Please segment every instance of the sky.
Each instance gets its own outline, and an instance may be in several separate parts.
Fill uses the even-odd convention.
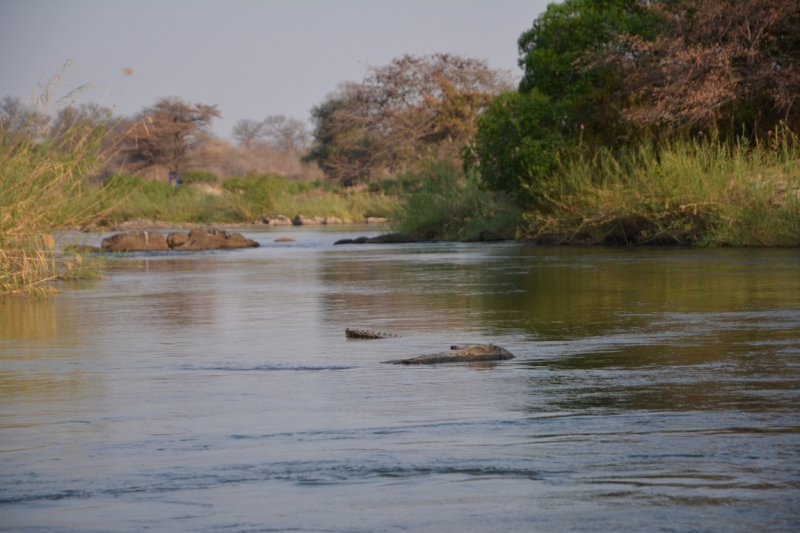
[[[162,96],[178,96],[191,103],[216,104],[223,117],[212,126],[218,137],[229,138],[234,124],[240,119],[260,119],[279,114],[308,121],[311,108],[320,102],[343,81],[362,81],[368,66],[381,66],[404,54],[453,53],[486,60],[491,68],[509,69],[519,76],[517,38],[547,6],[546,0],[262,0],[159,0],[0,0],[0,98],[7,95],[27,99],[34,90],[63,70],[59,95],[86,84],[93,84],[77,101],[103,103],[122,115],[132,115]],[[134,71],[129,77],[122,72],[127,67]]]

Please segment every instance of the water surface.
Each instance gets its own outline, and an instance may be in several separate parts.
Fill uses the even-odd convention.
[[[800,253],[796,250],[723,250],[548,247],[504,243],[332,246],[342,230],[289,228],[246,233],[263,244],[258,249],[192,254],[133,254],[142,268],[111,271],[105,279],[73,284],[52,301],[8,300],[0,306],[0,529],[27,531],[800,531]],[[417,368],[382,365],[381,361],[437,352],[464,342],[492,342],[515,352],[517,359],[496,364],[456,364]],[[374,341],[345,340],[345,327],[390,331],[401,337]],[[273,243],[283,234],[297,238],[295,243]]]

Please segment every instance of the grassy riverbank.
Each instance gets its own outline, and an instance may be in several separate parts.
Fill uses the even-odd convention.
[[[261,220],[265,216],[282,214],[291,218],[299,214],[310,216],[331,216],[358,221],[368,217],[389,217],[397,207],[397,198],[378,192],[357,191],[321,182],[287,180],[279,176],[266,174],[230,178],[219,183],[214,180],[200,181],[176,187],[163,183],[125,175],[110,178],[105,184],[107,209],[101,224],[112,225],[129,220],[138,219],[179,223],[250,223]]]
[[[797,140],[787,134],[772,137],[772,146],[752,147],[743,142],[733,146],[714,141],[674,141],[660,148],[644,146],[633,152],[616,156],[601,154],[593,159],[583,158],[565,165],[548,180],[544,181],[536,193],[541,199],[538,205],[525,213],[519,233],[522,239],[546,243],[613,244],[668,244],[714,246],[800,246],[800,166]]]
[[[733,146],[715,141],[675,141],[656,148],[650,145],[622,154],[603,153],[576,158],[561,164],[557,170],[528,191],[528,198],[522,199],[482,190],[478,178],[469,174],[465,177],[452,167],[444,164],[433,165],[428,173],[419,176],[421,184],[409,193],[397,213],[395,226],[420,237],[450,240],[474,240],[483,231],[499,236],[549,244],[685,245],[718,246],[800,246],[800,160],[797,139],[785,132],[771,136],[772,145],[752,147],[743,142]]]

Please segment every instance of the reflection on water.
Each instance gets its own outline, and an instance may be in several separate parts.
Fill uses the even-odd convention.
[[[512,244],[459,244],[331,246],[342,235],[329,229],[301,229],[292,245],[273,243],[276,232],[253,232],[262,249],[182,255],[138,255],[142,269],[113,271],[107,278],[70,289],[53,300],[8,300],[0,308],[0,525],[24,531],[182,530],[467,531],[471,530],[794,531],[800,529],[800,256],[795,250],[713,250],[537,247]],[[461,342],[494,342],[512,350],[518,357],[509,362],[411,368],[382,365],[380,361],[440,351]],[[374,341],[345,340],[345,327],[391,331],[400,337]]]

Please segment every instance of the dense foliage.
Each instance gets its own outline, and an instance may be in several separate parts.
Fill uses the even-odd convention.
[[[518,92],[498,97],[478,120],[478,129],[465,163],[478,166],[484,183],[493,189],[513,192],[543,208],[542,183],[563,164],[577,157],[592,159],[598,156],[615,157],[648,142],[662,143],[688,136],[709,136],[733,146],[743,134],[754,147],[783,124],[796,131],[800,123],[800,2],[781,0],[677,0],[654,2],[630,0],[570,0],[550,6],[518,40],[524,74]]]

